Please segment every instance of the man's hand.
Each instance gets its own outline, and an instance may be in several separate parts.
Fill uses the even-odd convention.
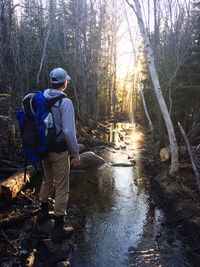
[[[75,166],[79,166],[80,164],[80,155],[78,154],[77,156],[73,157],[73,159],[71,161],[71,165]]]

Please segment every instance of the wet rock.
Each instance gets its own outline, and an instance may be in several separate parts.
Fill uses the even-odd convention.
[[[89,152],[85,152],[81,154],[80,155],[80,164],[79,168],[84,168],[88,167],[97,166],[105,163],[105,160],[101,157],[97,155],[93,152],[91,151],[87,151]]]

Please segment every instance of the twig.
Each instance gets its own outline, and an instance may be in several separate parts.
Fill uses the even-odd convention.
[[[10,245],[13,246],[13,247],[16,251],[18,254],[18,250],[14,244],[12,243],[3,230],[1,230],[1,233],[5,238]]]
[[[20,192],[22,196],[26,198],[29,202],[33,203],[33,199],[31,198],[22,191]]]
[[[39,209],[35,209],[35,210],[27,212],[25,212],[21,214],[13,216],[9,216],[5,218],[0,221],[0,228],[5,227],[13,223],[17,223],[21,221],[23,221],[28,218],[37,214],[41,210]]]

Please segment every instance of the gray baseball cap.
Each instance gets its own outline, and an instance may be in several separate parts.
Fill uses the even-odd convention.
[[[49,75],[50,77],[50,82],[53,84],[57,84],[62,83],[66,80],[69,81],[67,80],[71,80],[71,78],[64,69],[60,68],[56,68],[52,70]]]

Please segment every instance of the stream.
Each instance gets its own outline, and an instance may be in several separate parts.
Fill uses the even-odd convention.
[[[71,184],[70,202],[69,216],[81,216],[78,236],[70,261],[73,267],[98,267],[149,266],[158,266],[159,258],[154,252],[151,260],[148,256],[147,261],[153,265],[142,265],[141,258],[133,262],[131,255],[135,253],[144,233],[144,229],[148,224],[148,229],[152,234],[158,231],[159,225],[162,220],[163,214],[155,207],[152,208],[147,189],[147,179],[142,170],[142,166],[140,162],[140,155],[144,142],[144,136],[134,125],[127,123],[120,123],[111,126],[110,132],[107,136],[107,140],[115,143],[116,149],[106,148],[99,154],[108,162],[97,168],[88,171],[84,177],[73,177]],[[113,167],[109,163],[130,163],[131,158],[136,159],[136,165],[129,167]],[[75,210],[75,214],[71,214],[70,210]],[[146,254],[150,254],[148,250]],[[148,221],[151,217],[151,222]],[[153,239],[149,242],[154,242]]]

